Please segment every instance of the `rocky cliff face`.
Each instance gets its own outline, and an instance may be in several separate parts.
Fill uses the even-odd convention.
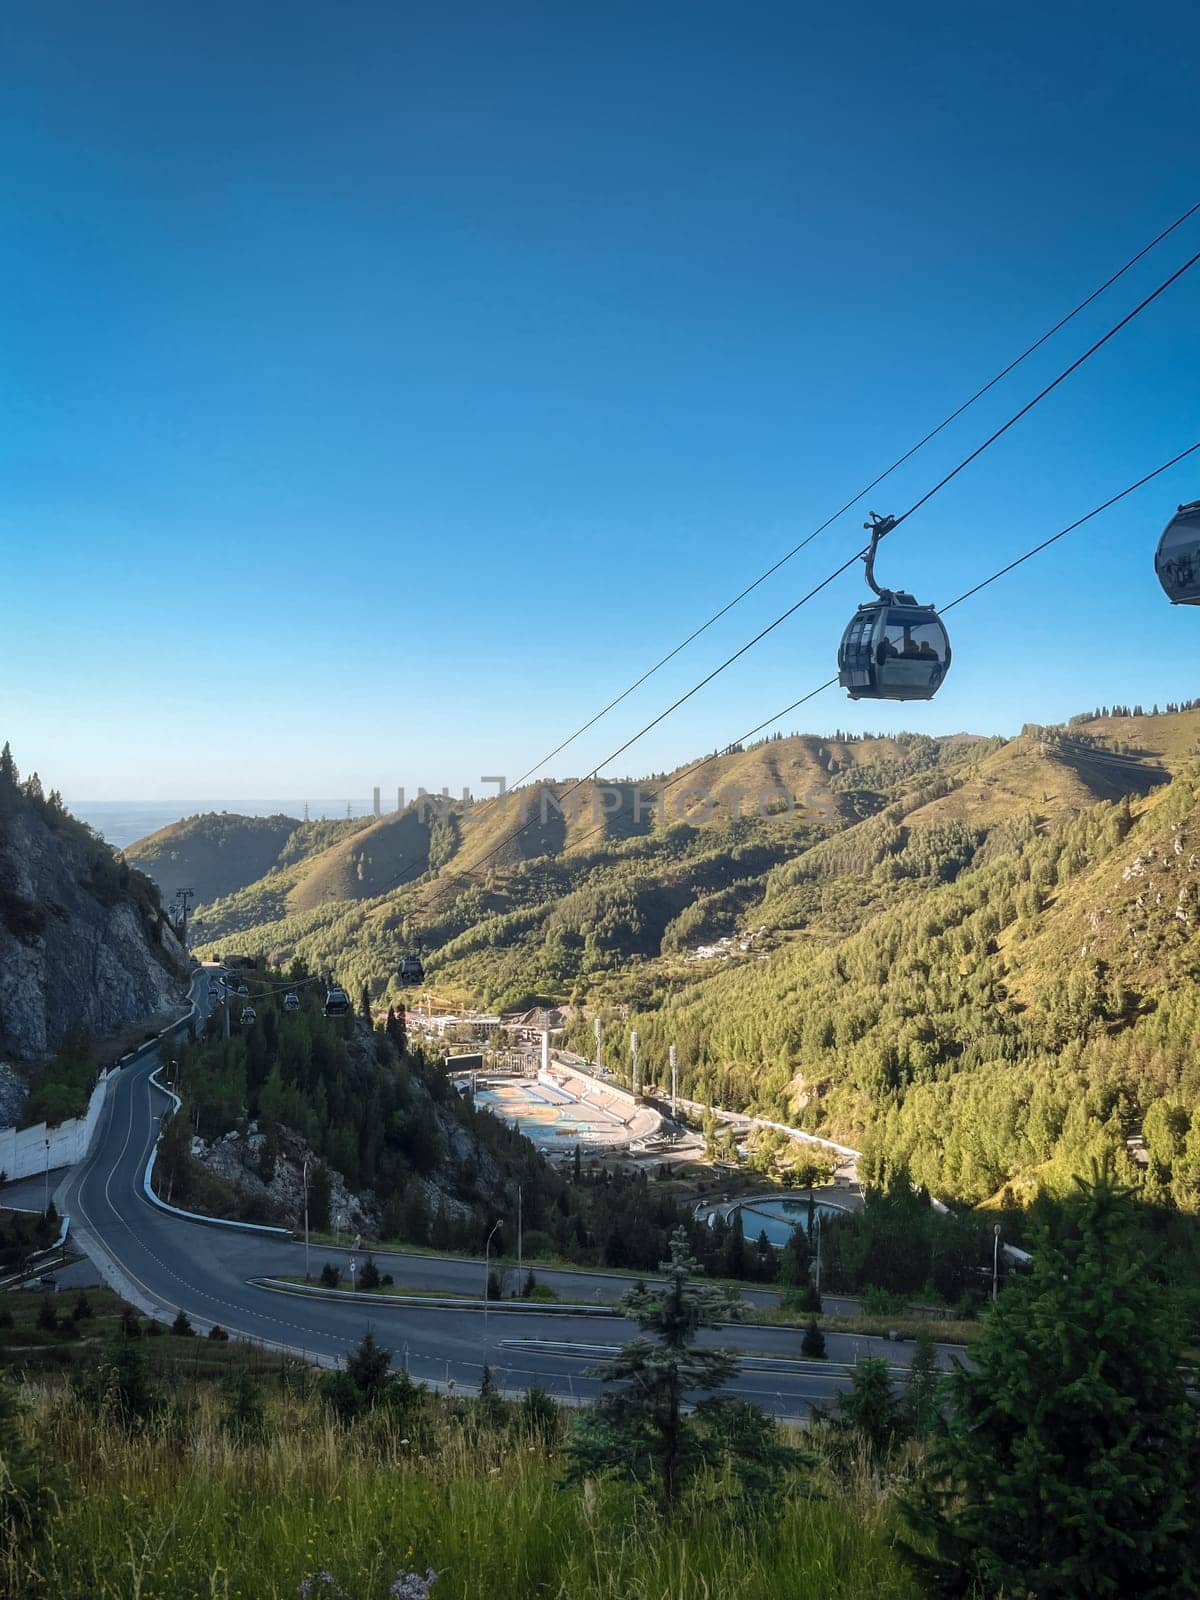
[[[110,849],[64,811],[60,803],[3,781],[0,773],[0,1059],[33,1061],[56,1053],[69,1027],[83,1025],[98,1037],[182,1003],[186,957],[162,915],[153,884],[121,863]]]

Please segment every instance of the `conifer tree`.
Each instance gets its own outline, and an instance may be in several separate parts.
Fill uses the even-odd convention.
[[[704,1433],[682,1412],[685,1394],[715,1390],[736,1373],[738,1363],[733,1351],[695,1344],[697,1330],[737,1319],[742,1308],[732,1290],[691,1281],[699,1266],[689,1255],[685,1230],[677,1229],[670,1241],[670,1258],[661,1268],[667,1280],[665,1287],[634,1286],[619,1303],[623,1313],[637,1320],[643,1335],[627,1343],[615,1358],[596,1371],[605,1383],[613,1386],[580,1419],[569,1449],[569,1482],[607,1473],[631,1479],[653,1493],[662,1512],[670,1512],[686,1484],[707,1461]]]
[[[850,1390],[838,1394],[835,1424],[853,1429],[862,1436],[871,1459],[877,1463],[884,1461],[895,1445],[902,1440],[906,1432],[903,1408],[893,1389],[887,1361],[878,1357],[868,1357],[858,1361],[852,1374]]]
[[[801,1355],[807,1359],[823,1359],[826,1354],[826,1343],[824,1334],[814,1315],[807,1324],[801,1343]]]
[[[918,1331],[905,1389],[905,1402],[908,1430],[912,1437],[919,1439],[928,1438],[937,1421],[941,1385],[937,1364],[935,1344],[932,1335],[927,1327],[922,1326]]]
[[[1041,1225],[1032,1242],[1031,1276],[1008,1288],[986,1321],[969,1368],[959,1367],[949,1380],[950,1416],[937,1427],[927,1479],[904,1508],[922,1543],[906,1551],[933,1596],[1036,1593],[1040,1600],[1082,1600],[1105,1596],[1163,1600],[1200,1591],[1200,1520],[1194,1495],[1200,1478],[1200,1413],[1181,1364],[1182,1342],[1175,1311],[1136,1248],[1130,1191],[1119,1185],[1106,1161]]]

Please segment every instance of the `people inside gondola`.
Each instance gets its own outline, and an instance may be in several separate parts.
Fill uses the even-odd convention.
[[[933,649],[928,640],[922,639],[917,653],[924,659],[938,659],[937,652]]]

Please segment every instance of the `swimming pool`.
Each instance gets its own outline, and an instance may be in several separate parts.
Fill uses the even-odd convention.
[[[746,1239],[755,1240],[764,1232],[769,1243],[778,1247],[785,1245],[796,1226],[807,1226],[809,1214],[809,1199],[768,1199],[754,1200],[729,1208],[728,1215],[730,1222],[734,1215],[740,1215]],[[823,1223],[848,1214],[850,1207],[823,1200],[814,1200],[813,1209]],[[717,1209],[707,1212],[706,1219],[710,1224],[717,1213]]]

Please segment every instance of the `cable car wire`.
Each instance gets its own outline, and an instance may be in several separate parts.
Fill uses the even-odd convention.
[[[876,528],[873,538],[892,531],[920,509],[1041,402],[1200,261],[1198,250],[1101,336],[898,517],[873,518]],[[567,788],[559,803],[565,800],[659,724],[780,626],[865,554],[859,550],[791,605],[638,731]],[[498,843],[473,869],[478,871],[532,825],[533,819],[528,819]],[[411,879],[403,873],[380,890],[382,894]]]
[[[891,532],[930,500],[1112,339],[1200,261],[1198,250],[1091,345],[900,516],[882,519],[882,532]],[[759,643],[861,557],[864,552],[857,552],[689,689],[570,787],[562,798],[566,798],[598,773]],[[497,852],[531,824],[527,822],[494,848]]]
[[[939,616],[961,604],[1163,474],[1200,451],[1199,441],[1142,476],[1048,538],[1035,545],[965,591],[939,610]],[[657,796],[660,800],[667,791],[795,710],[838,682],[835,676],[810,690],[720,750],[702,758],[664,783]],[[451,874],[446,882],[468,881],[534,823],[532,818],[519,825],[467,871]],[[385,894],[420,875],[426,868],[420,866],[413,874],[401,875],[379,892]],[[599,766],[587,778],[576,780],[556,803],[560,804],[599,773]],[[822,588],[861,556],[861,551],[821,583]],[[604,830],[602,823],[576,843],[583,844]],[[608,759],[613,759],[641,737],[639,732]],[[763,632],[777,625],[803,604],[803,599]],[[690,691],[688,698],[720,671],[723,665]],[[742,655],[760,638],[761,634],[737,652]],[[672,707],[661,714],[643,733],[670,713]]]
[[[984,578],[940,609],[941,614],[966,601],[990,585],[1171,469],[1200,451],[1199,440],[1099,504],[1077,519]],[[658,802],[670,790],[714,761],[730,754],[766,728],[774,726],[783,718],[838,682],[836,675],[810,690],[721,749],[701,758],[663,783],[655,797]],[[603,830],[602,823],[576,843],[583,844]]]
[[[1200,261],[1200,251],[1197,251],[1048,384],[898,518],[886,518],[886,531],[890,532],[927,503],[962,471],[1107,343],[1188,271]],[[857,552],[785,610],[637,732],[604,758],[583,778],[578,780],[563,795],[564,800],[582,784],[594,778],[614,760],[759,643],[862,557],[865,552]]]
[[[1200,250],[1179,267],[1048,384],[905,511],[895,518],[889,518],[887,531],[892,531],[937,494],[1013,426],[1026,415],[1171,286],[1200,261]]]
[[[1198,200],[1142,247],[1105,280],[866,485],[640,676],[605,706],[513,782],[516,789],[591,728],[817,538],[824,531],[921,450],[1116,283],[1156,247],[1200,211]]]
[[[1136,480],[1048,538],[1035,545],[965,591],[939,610],[939,616],[961,604],[1029,560],[1177,465],[1200,451],[1200,440]],[[787,715],[839,681],[834,677],[813,689],[766,720],[734,743],[739,744],[766,728],[774,725]],[[698,766],[717,758],[709,755]],[[680,779],[673,779],[664,787],[670,787]],[[699,766],[689,769],[688,775],[697,770]],[[732,749],[732,745],[726,747],[722,754]]]

